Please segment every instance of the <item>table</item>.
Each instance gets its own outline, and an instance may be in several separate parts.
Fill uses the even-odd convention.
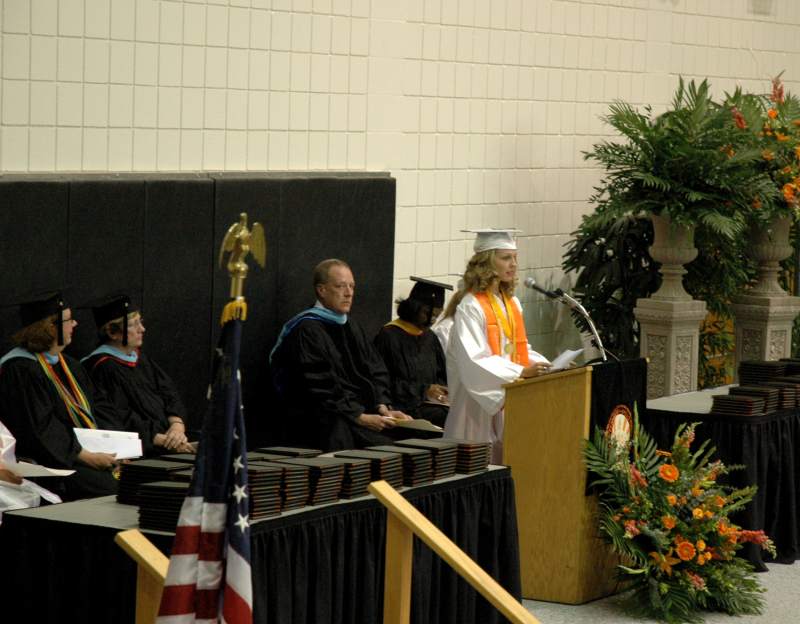
[[[284,624],[366,623],[382,621],[383,577],[386,511],[372,496],[292,512],[252,524],[252,566],[254,601],[254,621]],[[96,622],[133,622],[136,566],[112,540],[117,531],[138,527],[136,507],[116,503],[112,496],[40,508],[5,513],[0,531],[0,546],[4,567],[14,570],[1,593],[14,600],[33,622],[87,621]],[[521,596],[516,512],[511,470],[504,467],[492,467],[489,471],[470,476],[459,475],[429,485],[401,490],[406,498],[459,545],[516,598]],[[427,623],[503,622],[501,615],[419,540],[415,540],[412,588],[412,622]],[[148,537],[163,551],[169,553],[173,534],[147,531]]]
[[[755,484],[758,490],[751,503],[731,520],[747,529],[763,529],[774,540],[778,552],[775,561],[781,563],[791,563],[800,557],[800,453],[800,409],[784,410],[766,416],[752,417],[712,416],[710,412],[713,394],[727,393],[727,386],[648,401],[647,408],[640,421],[662,449],[671,447],[675,431],[681,423],[699,422],[693,449],[707,439],[717,450],[716,456],[727,465],[744,464],[746,469],[731,473],[726,481],[737,488]],[[740,552],[759,570],[766,570],[764,562],[768,555],[749,543]]]

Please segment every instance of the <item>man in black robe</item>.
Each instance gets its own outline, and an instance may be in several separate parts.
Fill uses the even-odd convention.
[[[397,308],[398,318],[384,326],[375,338],[375,346],[385,362],[390,376],[391,390],[395,407],[415,418],[426,419],[443,428],[448,412],[448,397],[445,355],[439,340],[430,328],[436,318],[440,314],[444,304],[444,290],[453,286],[417,277],[410,277],[415,283],[407,299],[400,301]]]
[[[92,308],[101,343],[82,363],[94,382],[115,405],[122,420],[122,429],[138,433],[142,442],[144,454],[150,456],[165,452],[194,452],[194,447],[189,444],[185,431],[185,409],[173,380],[141,350],[145,329],[141,315],[127,295],[114,296]]]
[[[78,361],[63,353],[63,349],[70,343],[76,323],[60,292],[50,296],[23,304],[20,310],[23,328],[11,338],[18,346],[0,359],[0,412],[5,423],[17,440],[16,452],[18,457],[31,460],[48,467],[73,469],[76,473],[62,479],[47,478],[46,485],[67,500],[112,494],[117,491],[117,482],[110,474],[116,463],[113,455],[88,451],[81,446],[72,428],[119,429],[119,419],[115,409],[95,388]]]
[[[355,282],[350,267],[342,260],[330,259],[320,263],[314,270],[314,286],[317,298],[317,305],[300,313],[286,323],[270,356],[275,386],[282,403],[286,439],[294,443],[328,451],[391,443],[391,439],[383,433],[395,426],[396,421],[410,419],[406,414],[393,409],[388,373],[382,360],[362,328],[348,317],[353,301]]]

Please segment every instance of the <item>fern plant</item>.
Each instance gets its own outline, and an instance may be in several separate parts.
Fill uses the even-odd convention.
[[[619,133],[623,142],[603,141],[594,145],[592,150],[584,154],[585,159],[595,161],[605,169],[605,176],[591,198],[600,219],[612,220],[624,214],[658,214],[669,217],[675,224],[700,225],[731,240],[741,233],[745,223],[744,214],[755,200],[771,202],[778,192],[768,175],[753,165],[762,158],[761,152],[731,121],[730,109],[715,103],[710,96],[708,81],[686,83],[681,78],[671,108],[655,118],[649,106],[641,112],[631,105],[621,101],[614,102],[604,120]]]

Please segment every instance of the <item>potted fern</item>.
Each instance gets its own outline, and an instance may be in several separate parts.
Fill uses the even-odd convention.
[[[605,176],[590,200],[597,206],[593,217],[601,227],[625,215],[649,215],[653,221],[654,237],[650,253],[653,259],[661,263],[662,285],[652,298],[671,300],[691,299],[682,286],[683,266],[695,258],[694,229],[702,227],[723,238],[732,240],[744,230],[746,223],[745,215],[755,198],[763,202],[770,202],[777,192],[767,174],[755,165],[762,158],[761,151],[731,121],[730,109],[715,103],[711,98],[707,81],[686,83],[681,79],[668,111],[654,117],[650,106],[641,112],[628,103],[619,101],[612,104],[604,120],[619,133],[621,141],[601,141],[584,157],[599,163],[605,170]]]

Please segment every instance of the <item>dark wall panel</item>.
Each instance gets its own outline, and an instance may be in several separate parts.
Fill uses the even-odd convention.
[[[245,291],[249,306],[242,347],[243,388],[250,446],[269,441],[280,418],[271,393],[267,358],[283,322],[315,301],[310,275],[317,261],[337,256],[352,264],[358,288],[353,315],[373,334],[390,316],[393,267],[395,180],[380,174],[193,174],[6,176],[0,178],[0,304],[14,302],[32,291],[72,284],[72,304],[87,303],[113,291],[126,291],[142,302],[147,330],[145,349],[174,377],[190,412],[191,424],[198,426],[205,408],[212,352],[218,338],[220,313],[229,296],[230,281],[226,269],[218,267],[217,256],[224,234],[243,211],[248,213],[250,226],[257,221],[264,225],[267,242],[267,269],[262,269],[251,260]],[[80,324],[69,352],[81,357],[94,348],[96,334],[89,309],[73,311]],[[3,352],[8,348],[7,339],[18,326],[17,308],[0,309]]]
[[[77,304],[90,303],[115,291],[124,291],[141,301],[143,282],[143,269],[145,180],[91,179],[73,181],[70,187],[68,242],[69,246],[68,280],[72,287],[73,301]],[[90,309],[73,310],[79,323],[68,353],[83,356],[97,345],[95,328]]]
[[[248,303],[248,316],[243,331],[240,366],[243,380],[243,395],[249,444],[265,443],[269,435],[267,413],[272,402],[271,387],[268,370],[268,355],[273,343],[279,321],[276,304],[282,295],[276,287],[280,254],[283,247],[280,234],[281,179],[270,179],[220,175],[216,180],[214,231],[214,243],[215,263],[219,248],[229,227],[239,220],[240,213],[247,212],[249,228],[256,222],[263,224],[267,246],[266,267],[262,269],[252,258],[248,258],[250,268],[244,287],[244,293]],[[214,341],[218,340],[220,314],[230,295],[230,279],[227,269],[215,264],[213,276]]]
[[[143,294],[142,303],[146,329],[145,348],[148,354],[161,365],[183,391],[182,395],[188,411],[190,426],[199,427],[206,403],[206,381],[210,378],[210,363],[212,328],[212,283],[214,263],[214,234],[211,227],[214,211],[214,182],[206,178],[176,180],[152,180],[146,182],[143,248]]]
[[[60,287],[67,282],[68,258],[68,223],[69,185],[67,181],[34,179],[30,181],[0,181],[0,306],[7,306],[35,292]],[[17,307],[1,307],[0,312],[0,345],[4,354],[11,346],[9,340],[10,335],[20,327]]]

